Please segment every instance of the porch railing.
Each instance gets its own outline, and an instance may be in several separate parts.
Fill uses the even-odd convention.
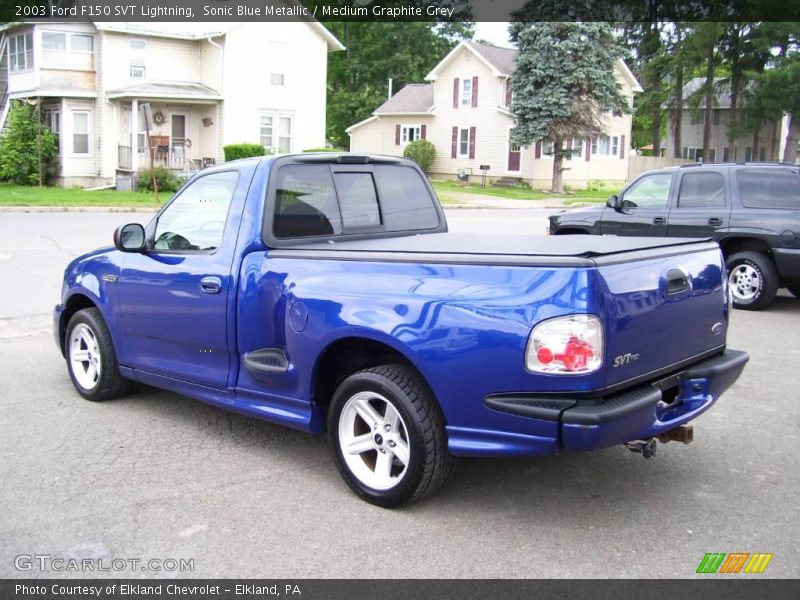
[[[151,167],[150,156],[151,154],[154,167],[165,167],[171,170],[190,173],[202,168],[202,161],[198,159],[192,159],[187,156],[187,148],[180,146],[160,146],[149,149],[139,149],[134,158],[131,146],[118,145],[118,169],[134,171]]]

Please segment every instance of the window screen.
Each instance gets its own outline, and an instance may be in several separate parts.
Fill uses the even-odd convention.
[[[754,208],[793,209],[797,210],[800,206],[800,175],[798,169],[782,168],[749,168],[736,171],[736,178],[739,190],[739,195],[743,206]]]
[[[398,166],[387,166],[375,165],[374,170],[374,176],[378,191],[386,231],[397,231],[433,229],[439,226],[439,217],[430,194],[419,173],[410,167]]]
[[[278,239],[332,235],[342,233],[338,206],[329,165],[288,165],[278,169],[276,188],[276,201],[273,228],[273,233]]]
[[[722,174],[714,172],[695,172],[684,174],[681,181],[678,203],[678,208],[699,208],[724,207],[726,203],[724,180]]]

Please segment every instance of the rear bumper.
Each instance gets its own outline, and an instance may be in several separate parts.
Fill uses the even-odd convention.
[[[583,451],[604,448],[636,439],[654,437],[693,419],[706,410],[738,379],[750,357],[743,351],[729,350],[724,354],[704,360],[669,376],[608,396],[592,400],[579,400],[566,397],[546,398],[517,395],[488,396],[484,403],[492,409],[514,415],[557,422],[559,426],[560,447],[567,451]]]

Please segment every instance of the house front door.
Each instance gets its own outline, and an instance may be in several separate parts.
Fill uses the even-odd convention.
[[[182,114],[171,114],[171,146],[174,148],[183,148],[186,144],[186,116]]]
[[[508,162],[508,171],[516,172],[520,171],[520,165],[521,149],[518,144],[509,143]]]

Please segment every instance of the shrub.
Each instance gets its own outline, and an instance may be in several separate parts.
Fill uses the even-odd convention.
[[[7,129],[0,139],[0,180],[7,180],[19,185],[38,185],[40,170],[39,161],[41,155],[42,177],[43,183],[50,183],[58,174],[58,151],[55,134],[41,122],[40,108],[15,100],[7,115]]]
[[[140,170],[137,174],[136,190],[141,191],[153,191],[153,174],[154,172],[159,192],[173,192],[177,191],[182,183],[174,173],[165,167],[160,166],[153,169],[146,169]]]
[[[266,154],[264,147],[259,144],[245,143],[240,143],[238,144],[232,144],[224,146],[224,157],[226,162],[243,158],[262,156]]]
[[[407,145],[404,151],[404,156],[413,160],[417,163],[424,172],[428,173],[436,154],[435,146],[429,140],[420,139],[412,142]]]

